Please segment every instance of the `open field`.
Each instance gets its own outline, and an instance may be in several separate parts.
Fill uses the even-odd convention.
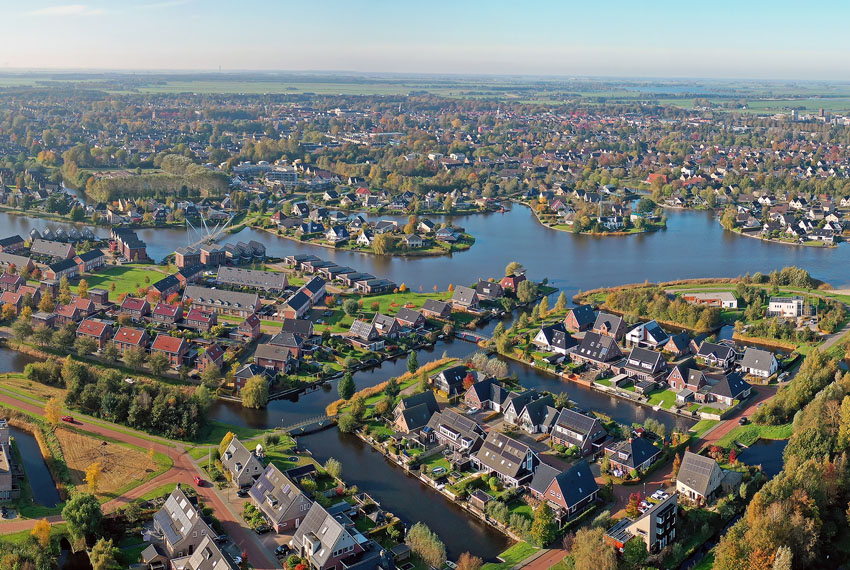
[[[751,445],[761,438],[766,439],[788,439],[792,433],[792,424],[786,424],[775,426],[764,426],[751,423],[743,426],[737,426],[716,442],[717,446],[728,448],[736,441],[748,446]]]
[[[135,295],[138,288],[148,286],[166,276],[162,269],[154,265],[122,265],[105,267],[95,273],[85,275],[84,277],[88,284],[89,289],[96,288],[102,288],[110,291],[110,299],[124,293]],[[114,291],[110,290],[112,284],[116,285]],[[76,291],[76,285],[71,290]]]
[[[86,487],[85,474],[87,467],[96,462],[100,462],[103,468],[96,495],[102,500],[116,496],[130,485],[135,486],[148,479],[159,470],[160,466],[144,452],[117,443],[109,442],[104,445],[101,440],[68,429],[57,429],[56,434],[62,447],[63,453],[74,483],[81,489]]]

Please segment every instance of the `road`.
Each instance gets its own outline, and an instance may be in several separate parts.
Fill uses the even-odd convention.
[[[739,421],[741,417],[745,416],[749,418],[754,414],[760,404],[775,396],[778,388],[774,385],[758,386],[755,389],[757,393],[756,398],[750,401],[748,406],[742,410],[738,411],[735,415],[720,423],[710,431],[704,434],[697,444],[701,449],[714,444],[723,437],[735,428],[739,426]]]
[[[168,444],[165,439],[154,438],[153,442],[148,436],[122,426],[96,419],[97,424],[86,422],[87,418],[75,414],[77,418],[82,418],[83,422],[77,422],[75,428],[91,434],[110,438],[146,449],[153,447],[155,451],[169,456],[175,462],[171,469],[155,478],[133,489],[120,497],[109,501],[103,505],[104,512],[110,512],[162,485],[172,483],[191,484],[195,475],[199,475],[202,479],[206,476],[194,462],[182,446]],[[213,510],[214,515],[222,524],[225,531],[247,556],[247,560],[258,570],[269,570],[282,568],[280,564],[262,545],[257,534],[245,527],[239,513],[235,513],[228,508],[214,486],[207,482],[203,487],[195,487],[200,499]],[[44,411],[42,403],[36,400],[6,393],[0,391],[0,403],[12,406],[27,412],[42,415]],[[13,520],[0,523],[0,533],[8,533],[31,529],[36,520]],[[61,522],[61,517],[56,516],[47,518],[52,523]]]

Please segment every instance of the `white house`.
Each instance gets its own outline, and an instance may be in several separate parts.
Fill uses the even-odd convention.
[[[745,373],[760,377],[767,378],[773,375],[778,369],[778,362],[773,353],[760,349],[749,347],[748,346],[740,363],[741,368]]]
[[[767,314],[769,317],[776,316],[787,318],[796,318],[803,315],[805,303],[804,298],[800,296],[792,297],[770,297]]]

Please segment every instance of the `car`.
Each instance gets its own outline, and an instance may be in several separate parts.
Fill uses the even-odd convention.
[[[274,552],[277,556],[285,555],[290,551],[290,547],[286,544],[282,544],[277,547]]]
[[[744,424],[745,426],[748,422],[748,420],[746,416],[742,416],[739,420],[739,422],[738,423],[743,426]]]
[[[271,531],[271,529],[268,525],[264,524],[262,524],[254,529],[256,533],[256,534],[260,535],[265,534]]]
[[[324,324],[324,320],[322,319],[317,319],[315,324],[322,325]]]
[[[334,315],[334,311],[329,310],[322,312],[322,315],[326,317],[330,317]]]
[[[193,477],[193,482],[194,480],[195,485],[199,486],[199,487],[203,485],[203,483],[202,479],[198,476],[197,475]]]
[[[234,555],[236,556],[233,556],[233,560],[234,564],[239,565],[242,563],[242,557],[238,555]]]
[[[74,423],[74,417],[70,415],[66,415],[61,417],[61,420],[64,422],[70,423]]]
[[[446,473],[446,469],[443,467],[436,467],[431,470],[433,475],[441,475]]]
[[[467,413],[468,415],[472,415],[478,412],[479,410],[479,408],[477,407],[473,407],[469,409]]]
[[[237,491],[236,494],[238,497],[243,498],[248,497],[248,489],[242,488]]]
[[[214,542],[217,544],[221,544],[225,543],[228,539],[228,536],[225,534],[221,534],[214,538]]]

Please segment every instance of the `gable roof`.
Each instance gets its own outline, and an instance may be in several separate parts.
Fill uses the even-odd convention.
[[[113,338],[113,341],[126,344],[140,345],[143,340],[147,332],[142,329],[136,329],[128,327],[121,327],[117,332]]]
[[[606,451],[611,451],[611,458],[617,462],[626,466],[632,469],[642,464],[661,453],[661,450],[650,443],[646,439],[639,437],[635,437],[627,440],[620,441],[606,448]],[[627,457],[621,457],[622,453]]]
[[[597,316],[592,328],[595,330],[602,330],[603,328],[609,331],[616,331],[620,329],[623,323],[622,317],[614,315],[604,312],[600,312]]]
[[[166,541],[172,546],[177,544],[192,533],[204,531],[207,536],[215,536],[181,489],[177,487],[169,496],[163,506],[154,516],[155,521],[161,530]]]
[[[626,360],[626,369],[636,371],[653,374],[665,366],[665,362],[661,353],[644,348],[634,347],[631,351]]]
[[[614,338],[594,332],[587,332],[580,345],[576,350],[576,354],[589,359],[599,362],[608,362],[620,358],[622,354]]]
[[[598,419],[569,408],[565,408],[561,410],[555,424],[561,426],[579,434],[589,434],[595,425],[599,424]]]
[[[477,301],[478,296],[475,290],[468,287],[462,286],[458,286],[455,290],[453,296],[453,300],[465,305],[470,305]]]
[[[491,431],[487,436],[482,446],[476,454],[476,458],[483,464],[499,473],[516,479],[521,475],[525,467],[524,463],[527,455],[531,450],[527,445],[499,432]]]
[[[773,353],[765,350],[751,347],[747,347],[740,363],[741,367],[751,369],[768,371],[775,357]]]
[[[734,356],[734,349],[728,346],[705,341],[699,346],[698,356],[705,358],[710,357],[720,360],[726,360]]]
[[[432,299],[427,299],[423,305],[423,310],[425,310],[436,313],[440,313],[444,312],[449,305],[448,303]]]
[[[711,393],[720,396],[736,399],[738,399],[740,395],[752,387],[736,372],[720,375],[717,383],[711,389]]]
[[[565,351],[579,344],[577,340],[570,335],[566,330],[564,324],[559,322],[559,323],[541,327],[540,332],[542,332],[547,344]]]
[[[577,323],[581,326],[584,326],[596,322],[596,316],[592,306],[588,305],[580,305],[569,310],[568,314],[572,314]]]
[[[676,479],[695,491],[704,496],[708,496],[714,489],[709,489],[712,473],[715,468],[719,469],[717,462],[712,458],[700,455],[689,451],[685,451]]]
[[[588,462],[582,459],[559,473],[554,477],[554,481],[558,486],[565,502],[569,506],[574,505],[585,499],[589,496],[598,491],[598,485],[590,469]]]
[[[419,311],[405,307],[401,307],[398,311],[395,316],[396,320],[405,322],[414,323],[422,317],[422,315]]]

